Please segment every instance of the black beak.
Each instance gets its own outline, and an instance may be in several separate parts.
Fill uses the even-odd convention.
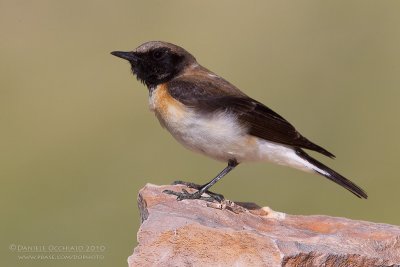
[[[141,59],[140,58],[135,52],[126,52],[118,51],[115,51],[111,52],[111,54],[117,57],[119,57],[127,60],[131,62],[136,62]]]

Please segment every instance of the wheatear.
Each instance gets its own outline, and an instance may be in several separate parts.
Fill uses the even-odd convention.
[[[178,200],[202,198],[203,193],[209,193],[208,189],[240,163],[252,161],[270,162],[295,168],[304,171],[317,173],[342,186],[360,198],[367,198],[367,194],[362,189],[352,182],[307,154],[303,149],[313,150],[331,158],[335,158],[333,154],[304,137],[284,118],[261,103],[251,98],[223,78],[205,68],[198,63],[193,55],[182,48],[173,44],[159,41],[152,41],[141,45],[133,51],[127,52],[114,51],[112,55],[128,60],[135,76],[148,87],[149,93],[149,100],[150,108],[155,114],[162,126],[168,130],[177,141],[190,150],[204,154],[217,160],[227,162],[228,166],[207,184],[197,187],[198,191],[190,193],[185,190],[181,192],[165,191],[177,196]],[[221,201],[222,196],[215,193],[214,198]]]

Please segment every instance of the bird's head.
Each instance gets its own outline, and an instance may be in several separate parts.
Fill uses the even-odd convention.
[[[197,64],[196,59],[188,52],[182,48],[173,44],[159,41],[150,41],[152,42],[147,42],[141,45],[133,51],[128,52],[116,51],[110,53],[113,55],[128,60],[131,65],[133,74],[150,89],[155,87],[159,84],[167,82],[182,73],[185,68],[193,64]]]

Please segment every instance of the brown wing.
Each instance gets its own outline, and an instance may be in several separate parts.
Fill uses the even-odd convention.
[[[190,76],[188,77],[182,77],[169,82],[167,85],[169,93],[176,99],[184,104],[193,108],[202,113],[210,113],[223,110],[230,112],[236,115],[241,122],[248,126],[249,134],[270,141],[295,147],[313,150],[332,158],[336,157],[323,148],[313,143],[304,137],[286,120],[278,114],[259,102],[247,96],[241,92],[235,87],[220,77]]]

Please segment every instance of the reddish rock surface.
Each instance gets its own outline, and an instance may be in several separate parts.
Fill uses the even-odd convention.
[[[157,186],[148,184],[139,192],[138,201],[142,222],[138,235],[138,245],[128,260],[129,266],[293,266],[400,266],[400,227],[391,225],[324,216],[295,216],[277,212],[249,203],[233,203],[228,201],[221,205],[200,200],[189,200],[177,201],[174,196],[163,194],[164,189],[181,190],[185,186]]]

